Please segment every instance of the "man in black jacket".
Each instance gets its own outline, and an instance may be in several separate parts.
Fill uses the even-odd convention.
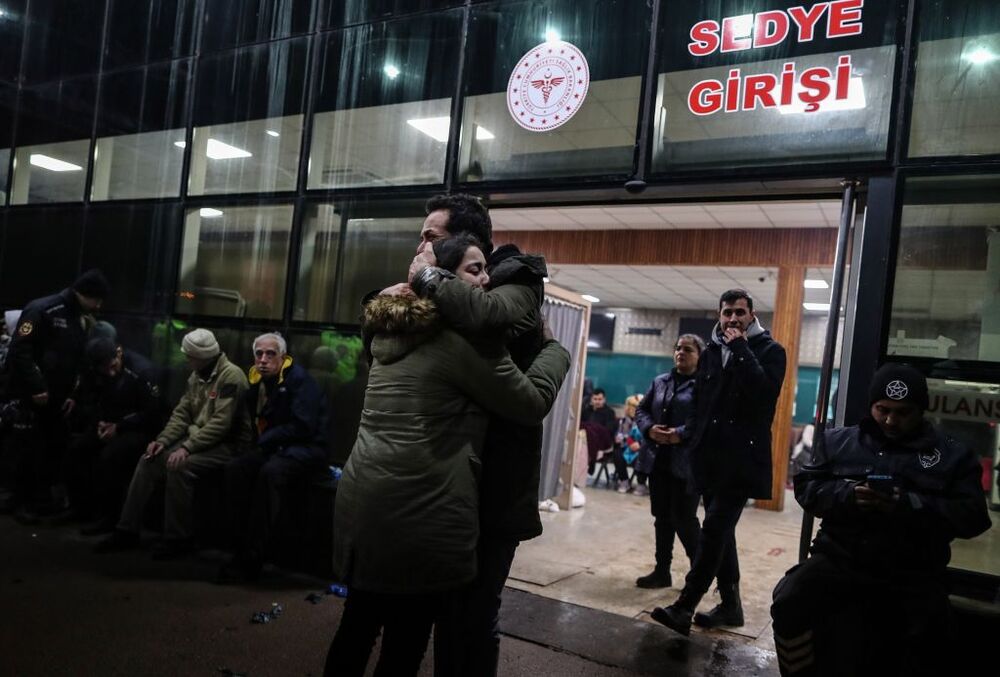
[[[266,333],[256,338],[253,344],[254,363],[249,372],[249,387],[244,398],[256,443],[252,449],[229,462],[225,469],[226,494],[229,511],[229,523],[236,542],[236,553],[232,561],[223,567],[219,574],[219,581],[254,580],[260,574],[270,534],[291,485],[308,474],[323,468],[327,461],[326,435],[327,407],[326,398],[314,378],[287,353],[287,343],[280,334]]]
[[[113,339],[102,336],[88,341],[84,352],[90,368],[83,372],[76,393],[79,409],[87,414],[86,430],[71,446],[67,459],[67,487],[74,516],[80,519],[94,515],[98,521],[82,530],[85,535],[112,532],[118,520],[125,494],[137,463],[149,441],[163,425],[164,411],[154,368],[144,357],[125,349]]]
[[[744,622],[739,592],[739,568],[735,538],[736,525],[749,498],[770,498],[772,480],[771,427],[786,368],[786,352],[761,325],[754,314],[752,297],[745,290],[735,289],[723,293],[720,299],[719,322],[713,331],[712,341],[700,358],[696,378],[694,415],[685,428],[684,437],[690,441],[692,471],[696,485],[703,495],[705,514],[695,559],[680,596],[674,604],[665,608],[656,607],[651,615],[657,621],[684,635],[689,634],[693,615],[695,624],[703,627],[742,626]],[[696,607],[709,588],[716,577],[722,602],[709,612],[695,614]]]
[[[43,495],[56,481],[68,440],[65,418],[73,409],[74,403],[70,396],[76,384],[82,364],[87,332],[95,321],[91,314],[97,311],[110,291],[110,284],[99,270],[93,269],[84,273],[68,288],[56,294],[30,301],[20,315],[8,355],[10,395],[20,399],[34,423],[15,430],[15,446],[19,455],[16,474],[15,501],[19,506],[15,516],[24,523],[37,523],[36,501],[46,501]]]
[[[859,425],[826,431],[824,442],[794,477],[796,498],[804,509],[823,519],[808,560],[790,569],[774,590],[772,613],[780,671],[784,675],[926,675],[947,673],[940,650],[947,645],[949,608],[947,597],[946,566],[950,559],[950,542],[955,538],[972,538],[991,527],[981,483],[981,467],[977,457],[956,440],[936,430],[922,415],[929,405],[926,378],[912,367],[889,363],[876,372],[870,388],[870,413]]]

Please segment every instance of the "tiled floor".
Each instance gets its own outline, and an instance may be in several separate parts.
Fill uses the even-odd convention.
[[[648,498],[621,494],[602,488],[585,488],[586,507],[558,513],[542,513],[544,535],[519,546],[508,586],[550,598],[651,622],[649,612],[676,599],[689,565],[679,542],[675,541],[672,574],[675,586],[666,590],[641,590],[634,585],[635,578],[650,572],[654,562],[653,524]],[[730,636],[736,635],[762,649],[773,649],[769,611],[771,591],[787,569],[796,563],[802,512],[791,493],[787,491],[783,513],[747,508],[736,531],[741,570],[741,589],[747,625],[741,628],[718,632]],[[1000,567],[1000,539],[995,528],[972,542],[955,541],[953,565],[996,573]],[[702,602],[700,609],[710,608],[719,601],[713,590]],[[990,512],[996,522],[1000,513]]]

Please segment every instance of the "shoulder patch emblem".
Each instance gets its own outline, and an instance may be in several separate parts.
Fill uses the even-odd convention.
[[[33,323],[29,321],[24,321],[20,326],[17,333],[21,336],[27,336],[31,334],[33,330]]]
[[[941,453],[936,447],[930,452],[918,454],[918,459],[921,465],[924,469],[928,469],[938,464],[941,459]]]

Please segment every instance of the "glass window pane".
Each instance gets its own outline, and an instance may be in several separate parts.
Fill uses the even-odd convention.
[[[0,84],[0,206],[6,205],[10,162],[13,139],[13,125],[17,93],[15,87]]]
[[[337,27],[413,13],[459,6],[463,4],[463,0],[338,0],[325,3],[322,27]]]
[[[711,3],[666,2],[661,28],[662,46],[654,111],[653,168],[657,173],[677,169],[702,169],[800,162],[883,160],[886,154],[896,56],[897,2],[864,3],[856,10],[834,13],[820,3],[813,23],[792,12],[802,2],[723,0]]]
[[[355,325],[359,323],[361,299],[370,292],[404,281],[419,242],[419,231],[423,216],[409,217],[353,217],[348,219],[344,241],[343,272],[338,290],[335,322]]]
[[[920,5],[920,39],[917,55],[909,152],[910,156],[972,155],[1000,153],[1000,5],[992,0],[921,0]]]
[[[22,90],[17,129],[17,144],[10,204],[82,201],[92,130],[96,86],[94,78],[85,78]]]
[[[187,56],[193,53],[196,0],[148,0],[142,3],[131,0],[112,0],[108,25],[108,34],[104,68],[111,69],[122,66]]]
[[[452,98],[454,92],[461,33],[461,10],[442,14],[424,15],[401,21],[362,26],[329,35],[325,41],[310,159],[309,189],[377,185],[439,184],[443,182]]]
[[[96,207],[88,211],[81,269],[85,270],[96,267],[102,270],[111,284],[112,292],[104,301],[103,309],[107,311],[141,311],[151,309],[152,286],[161,280],[163,269],[171,265],[171,257],[163,255],[166,250],[156,247],[160,231],[177,228],[181,208],[176,205],[144,205],[124,207]]]
[[[905,186],[887,352],[891,355],[965,361],[1000,362],[1000,236],[995,229],[1000,220],[1000,175],[938,178],[910,178]]]
[[[0,305],[9,308],[22,308],[30,300],[57,292],[71,284],[79,272],[78,263],[83,232],[84,214],[82,208],[45,209],[8,211],[3,248],[0,252]],[[39,252],[45,252],[43,263],[38,257]]]
[[[175,61],[145,68],[106,75],[103,81],[98,116],[98,125],[92,193],[93,200],[171,197],[179,195],[183,159],[187,80],[189,64],[185,61]]]
[[[47,0],[30,3],[26,33],[27,47],[23,73],[26,82],[32,83],[97,72],[101,46],[98,37],[102,34],[106,1],[83,2],[76,0]]]
[[[188,190],[191,195],[231,193],[291,191],[296,188],[305,96],[305,73],[308,39],[295,39],[241,50],[203,59],[200,66],[195,104],[195,125]]]
[[[474,8],[468,41],[465,112],[463,122],[460,172],[463,181],[582,175],[621,175],[631,173],[639,112],[641,81],[647,59],[651,11],[648,3],[625,0],[600,0],[584,3],[569,0],[548,0],[544,1],[491,3]],[[591,80],[582,105],[568,122],[548,131],[536,132],[520,127],[509,112],[506,92],[510,78],[526,52],[548,40],[562,40],[579,48],[588,64]],[[555,84],[553,93],[566,92],[567,84]]]
[[[0,9],[0,80],[14,82],[18,80],[21,58],[22,43],[25,25],[25,11],[28,0],[5,0]]]
[[[303,219],[301,249],[293,319],[317,322],[330,322],[333,318],[338,265],[342,211],[335,204],[309,204]]]
[[[188,209],[185,218],[181,262],[177,278],[178,297],[175,305],[177,313],[231,317],[277,319],[282,317],[289,243],[293,212],[293,205],[227,206]]]
[[[228,0],[224,2],[206,2],[203,30],[203,51],[212,51],[243,44],[259,42],[301,34],[309,31],[313,0]]]

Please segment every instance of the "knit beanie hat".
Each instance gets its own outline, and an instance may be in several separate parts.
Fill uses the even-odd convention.
[[[94,268],[87,271],[78,277],[72,285],[72,289],[85,297],[103,299],[110,293],[111,289],[110,284],[103,274],[99,269]]]
[[[86,358],[93,367],[102,367],[112,361],[117,354],[117,346],[116,342],[106,336],[91,338],[87,343],[85,349]]]
[[[220,347],[213,333],[206,329],[196,329],[184,336],[181,349],[184,354],[190,357],[198,359],[210,359],[220,354]]]
[[[925,376],[914,368],[907,365],[894,363],[886,363],[875,374],[870,385],[869,396],[869,405],[879,400],[887,399],[892,401],[910,403],[925,411],[929,406],[929,398],[927,382]]]

